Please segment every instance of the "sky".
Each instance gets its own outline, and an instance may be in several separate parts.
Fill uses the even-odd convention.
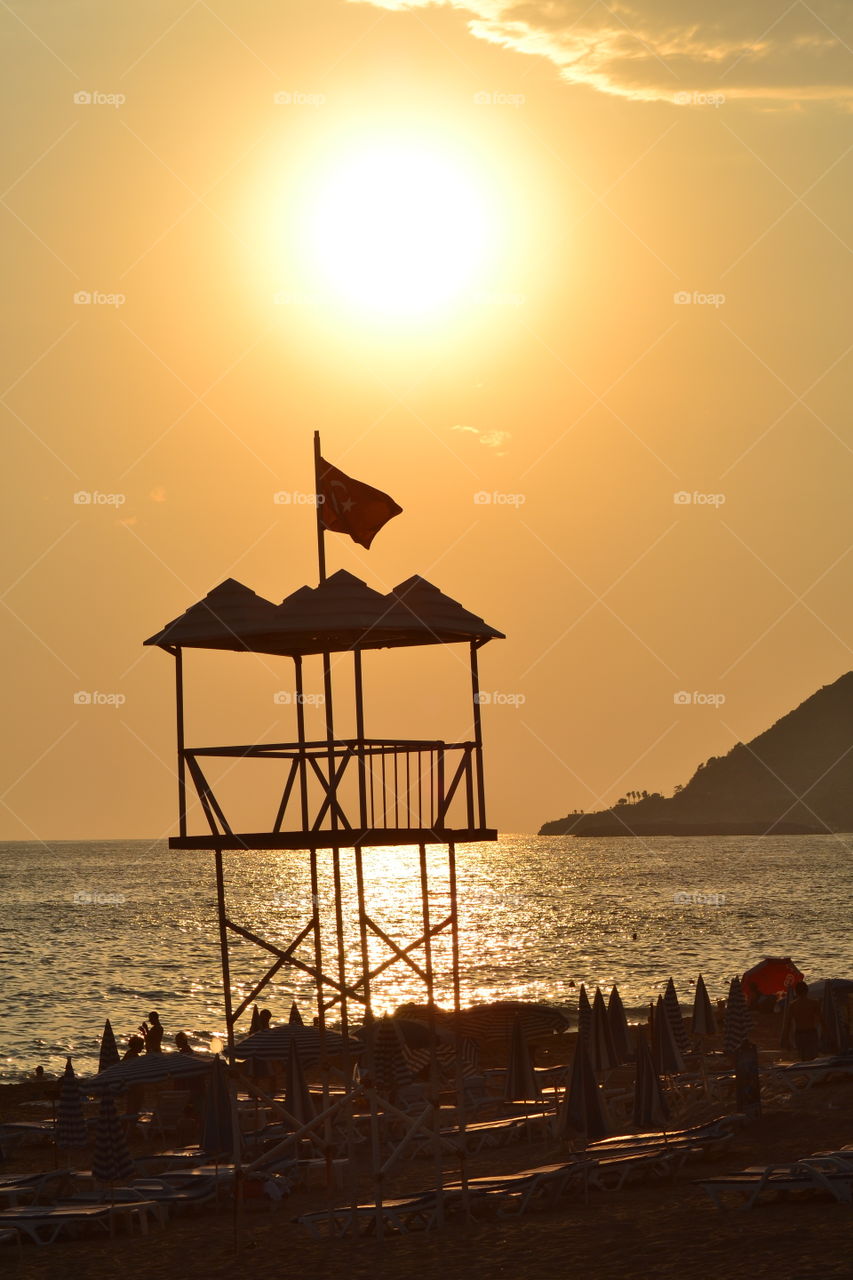
[[[329,571],[343,567],[383,592],[418,572],[507,635],[480,653],[489,820],[503,831],[524,832],[575,809],[593,810],[633,790],[672,792],[706,758],[724,753],[851,668],[851,365],[853,13],[843,0],[707,4],[374,0],[155,0],[138,7],[101,0],[11,0],[0,9],[4,267],[2,367],[4,720],[0,839],[43,840],[167,836],[175,827],[173,660],[141,642],[229,576],[276,602],[316,576],[311,433],[333,465],[391,494],[404,509],[366,551],[337,533],[326,536]],[[188,653],[187,744],[291,739],[294,711],[275,695],[291,687],[287,660]],[[366,655],[367,735],[463,739],[471,733],[463,650]],[[339,661],[334,678],[345,718],[352,673]]]

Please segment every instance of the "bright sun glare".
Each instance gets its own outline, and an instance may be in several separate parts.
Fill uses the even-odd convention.
[[[422,144],[400,141],[361,147],[330,169],[320,181],[307,210],[309,247],[314,266],[334,295],[359,309],[392,315],[419,315],[461,298],[474,287],[491,253],[494,210],[490,210],[486,195],[459,159]]]

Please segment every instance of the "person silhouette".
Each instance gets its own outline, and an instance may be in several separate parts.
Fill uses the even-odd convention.
[[[162,1052],[162,1046],[163,1028],[157,1012],[153,1011],[148,1014],[150,1025],[144,1021],[140,1028],[144,1039],[146,1053],[157,1053]]]
[[[138,1058],[141,1054],[144,1047],[144,1039],[140,1036],[130,1035],[127,1048],[122,1058],[122,1061]]]

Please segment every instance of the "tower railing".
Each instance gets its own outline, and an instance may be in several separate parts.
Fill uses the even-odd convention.
[[[218,843],[262,847],[265,836],[273,846],[298,847],[340,844],[419,842],[430,836],[443,840],[449,832],[474,838],[485,829],[485,809],[482,788],[481,747],[474,741],[447,743],[435,740],[381,739],[340,739],[300,742],[183,749],[182,758],[210,831],[203,836],[187,835],[181,843],[203,847],[213,835]],[[210,780],[215,760],[281,762],[274,803],[258,830],[247,832],[227,813],[219,782]]]

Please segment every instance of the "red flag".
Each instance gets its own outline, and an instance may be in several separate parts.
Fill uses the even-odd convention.
[[[387,494],[350,477],[320,458],[317,478],[318,498],[322,499],[320,506],[320,519],[325,529],[348,534],[358,543],[368,549],[377,532],[393,517],[401,513],[402,508]]]

